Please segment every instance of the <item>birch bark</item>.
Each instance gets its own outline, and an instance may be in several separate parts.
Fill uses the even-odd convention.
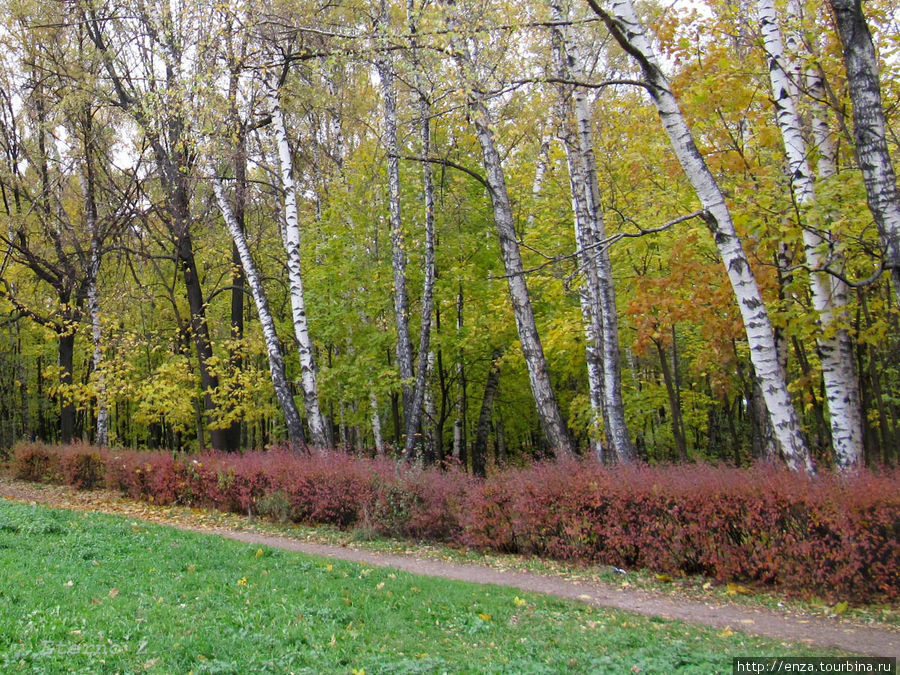
[[[294,401],[286,374],[283,356],[266,294],[257,268],[251,254],[245,234],[227,199],[221,181],[210,168],[210,175],[216,200],[239,257],[241,266],[255,303],[266,346],[271,378],[275,392],[285,418],[289,441],[293,444],[301,444],[305,443],[302,421]]]
[[[308,323],[303,286],[300,256],[300,235],[296,188],[293,176],[293,163],[284,119],[277,92],[272,92],[271,99],[273,126],[276,138],[282,187],[284,192],[284,204],[285,242],[293,322],[301,368],[301,385],[310,433],[310,439],[313,445],[323,448],[328,446],[328,435],[324,418],[320,410],[318,397],[316,367]]]
[[[404,420],[408,421],[413,408],[413,355],[409,324],[409,305],[406,275],[407,258],[402,226],[400,192],[399,149],[397,125],[396,92],[394,85],[394,71],[391,53],[385,49],[376,60],[383,100],[384,141],[387,152],[388,190],[392,258],[394,311],[397,334],[396,356],[402,387]],[[389,15],[386,0],[381,0],[378,22],[382,37],[386,36],[389,29]]]
[[[574,448],[554,393],[527,286],[502,164],[493,135],[493,123],[484,95],[477,84],[480,79],[475,76],[473,59],[466,46],[457,45],[455,57],[469,92],[469,102],[472,120],[481,149],[500,247],[518,334],[541,427],[553,451],[560,455],[574,455]]]
[[[595,355],[588,351],[588,378],[600,376],[601,410],[612,454],[619,462],[633,461],[635,453],[627,427],[621,389],[621,356],[619,350],[618,319],[612,270],[608,249],[601,245],[606,236],[599,191],[594,149],[591,106],[585,91],[575,86],[570,93],[561,88],[561,122],[569,170],[575,217],[576,240],[581,253],[579,259],[586,278],[588,303],[586,325],[591,325],[588,345],[593,337]],[[582,76],[576,42],[568,25],[555,28],[558,37],[555,56],[560,77],[564,80]],[[559,0],[551,0],[551,10],[553,19],[562,23],[567,16]],[[574,116],[575,130],[570,124]]]
[[[644,74],[650,94],[677,158],[707,213],[706,221],[712,233],[736,297],[750,348],[751,360],[762,391],[781,455],[791,469],[813,472],[813,466],[796,411],[790,398],[784,372],[779,362],[772,326],[760,291],[720,188],[701,155],[655,55],[652,43],[638,19],[630,0],[612,0],[601,5],[602,0],[588,0],[589,4],[605,23],[620,46],[638,62]]]
[[[817,313],[820,329],[816,341],[822,367],[826,398],[829,410],[833,446],[838,467],[846,471],[861,462],[863,451],[862,415],[854,354],[846,349],[850,341],[845,329],[835,329],[836,312],[842,311],[835,306],[834,288],[830,276],[824,269],[827,261],[822,253],[827,241],[820,233],[825,230],[817,223],[806,223],[802,230],[805,255],[810,271],[810,282],[813,305]],[[787,60],[773,0],[758,0],[758,15],[767,56],[777,122],[783,139],[794,200],[803,216],[809,218],[809,207],[815,203],[815,184],[807,158],[809,153],[802,131],[802,122],[796,106],[798,95],[797,87],[788,74]]]
[[[414,450],[416,434],[422,421],[422,412],[427,392],[433,300],[436,273],[435,264],[434,218],[435,212],[435,196],[431,164],[427,161],[422,163],[423,173],[424,217],[425,232],[424,251],[424,277],[422,294],[421,321],[415,384],[410,407],[406,414],[406,438],[404,453],[407,457],[411,457]],[[431,141],[431,131],[430,126],[431,108],[420,71],[418,48],[416,37],[415,6],[413,0],[408,0],[407,10],[411,39],[411,48],[415,71],[413,76],[414,86],[418,93],[419,128],[422,157],[429,158]]]
[[[101,249],[101,234],[99,230],[98,213],[95,191],[94,172],[91,153],[92,136],[91,119],[89,114],[84,117],[83,125],[84,139],[84,169],[82,181],[86,225],[90,236],[90,257],[88,265],[88,282],[87,287],[89,316],[91,321],[92,350],[92,368],[97,381],[96,446],[105,447],[109,442],[109,414],[107,405],[105,375],[103,367],[102,331],[99,302],[98,281],[102,258]]]
[[[897,302],[900,306],[900,193],[887,143],[885,118],[882,103],[877,56],[860,0],[829,0],[842,44],[843,57],[852,105],[854,128],[855,149],[867,194],[868,203],[880,235],[884,249],[884,268],[890,270]]]

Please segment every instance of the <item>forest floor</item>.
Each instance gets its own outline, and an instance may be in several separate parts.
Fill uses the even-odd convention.
[[[212,533],[244,542],[383,567],[390,567],[421,575],[511,587],[662,618],[675,619],[722,629],[725,634],[735,631],[777,639],[786,642],[841,649],[872,656],[900,657],[900,626],[896,625],[897,608],[877,607],[848,610],[844,602],[835,609],[821,604],[804,604],[769,595],[749,595],[749,590],[732,584],[722,589],[708,582],[681,584],[660,576],[612,572],[600,574],[580,568],[516,556],[485,555],[475,552],[457,552],[443,547],[379,539],[332,529],[284,526],[254,518],[208,510],[174,506],[159,506],[122,498],[118,493],[107,490],[78,491],[70,487],[30,483],[0,475],[0,498],[61,508],[122,515],[194,531]]]

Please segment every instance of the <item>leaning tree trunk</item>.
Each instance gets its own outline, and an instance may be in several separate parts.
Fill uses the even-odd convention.
[[[387,152],[389,215],[391,238],[395,322],[397,333],[396,357],[402,385],[404,419],[408,422],[413,406],[413,356],[409,325],[409,305],[406,274],[407,259],[402,226],[400,193],[399,148],[397,126],[396,93],[394,85],[394,70],[390,51],[384,50],[377,60],[377,66],[383,98],[384,139]],[[384,37],[389,29],[389,18],[386,0],[381,0],[379,27]],[[408,430],[407,423],[404,428]]]
[[[554,394],[541,341],[538,332],[528,289],[525,279],[522,260],[515,231],[513,217],[500,157],[495,145],[489,112],[481,92],[473,91],[471,103],[476,134],[481,146],[496,226],[518,333],[540,422],[544,433],[553,450],[562,455],[574,455],[574,448]]]
[[[817,313],[820,328],[816,341],[822,367],[825,395],[829,407],[833,446],[838,467],[844,471],[859,465],[863,455],[862,415],[858,382],[855,369],[855,358],[846,331],[834,327],[836,315],[843,308],[836,307],[831,276],[824,269],[827,262],[822,252],[827,240],[819,233],[826,230],[817,223],[807,223],[802,228],[805,255],[810,271],[810,282],[813,305]],[[758,13],[766,51],[777,121],[784,143],[794,200],[802,215],[810,218],[809,209],[815,202],[815,186],[808,160],[808,148],[802,132],[802,122],[796,107],[798,96],[796,85],[788,76],[784,47],[773,0],[758,0]]]
[[[650,94],[675,153],[705,210],[705,219],[712,233],[736,297],[750,348],[751,360],[762,390],[779,449],[787,465],[792,469],[813,472],[813,466],[796,410],[788,392],[785,374],[779,362],[771,323],[760,291],[720,188],[699,151],[667,80],[656,58],[652,44],[639,21],[630,0],[612,0],[608,5],[601,0],[588,0],[589,4],[605,23],[620,46],[638,62],[644,74]]]
[[[271,94],[272,116],[277,145],[282,186],[284,193],[284,216],[285,234],[284,241],[286,250],[293,324],[297,341],[301,368],[301,385],[310,433],[311,442],[320,449],[328,446],[328,435],[324,417],[321,413],[319,405],[316,369],[312,342],[310,336],[302,279],[300,255],[300,235],[296,188],[293,175],[293,162],[283,115],[277,91]]]
[[[852,106],[856,152],[867,194],[867,199],[884,247],[884,267],[890,271],[898,304],[900,304],[900,193],[888,147],[876,52],[860,0],[829,0],[843,47],[843,57]]]
[[[295,445],[305,443],[302,420],[296,407],[286,374],[284,360],[268,301],[256,264],[252,257],[244,231],[237,219],[226,197],[224,189],[219,178],[211,171],[212,184],[217,202],[239,258],[242,269],[256,306],[266,346],[271,378],[276,396],[281,406],[285,418],[289,441]]]

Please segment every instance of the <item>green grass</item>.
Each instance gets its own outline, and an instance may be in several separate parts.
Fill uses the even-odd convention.
[[[503,588],[465,584],[252,546],[217,537],[190,533],[120,517],[49,509],[0,501],[0,672],[124,672],[195,673],[300,672],[319,673],[565,672],[730,673],[732,655],[825,655],[824,650],[792,649],[777,642],[583,605]]]

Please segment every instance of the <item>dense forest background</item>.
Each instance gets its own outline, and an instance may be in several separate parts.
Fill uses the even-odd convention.
[[[356,1],[336,3],[158,0],[3,1],[0,63],[0,449],[22,438],[181,450],[257,448],[289,439],[371,454],[392,451],[434,462],[454,457],[480,474],[491,464],[572,453],[595,453],[608,460],[717,460],[739,463],[782,455],[792,467],[896,463],[900,410],[898,296],[900,224],[888,214],[894,184],[874,179],[865,138],[878,124],[857,93],[880,93],[881,144],[897,158],[900,108],[900,16],[893,0],[868,0],[863,10],[876,49],[866,82],[840,18],[859,4],[722,0],[686,4],[611,2]],[[672,139],[679,119],[701,153],[706,175]],[[725,202],[699,186],[707,174]],[[758,287],[762,303],[739,294]]]

